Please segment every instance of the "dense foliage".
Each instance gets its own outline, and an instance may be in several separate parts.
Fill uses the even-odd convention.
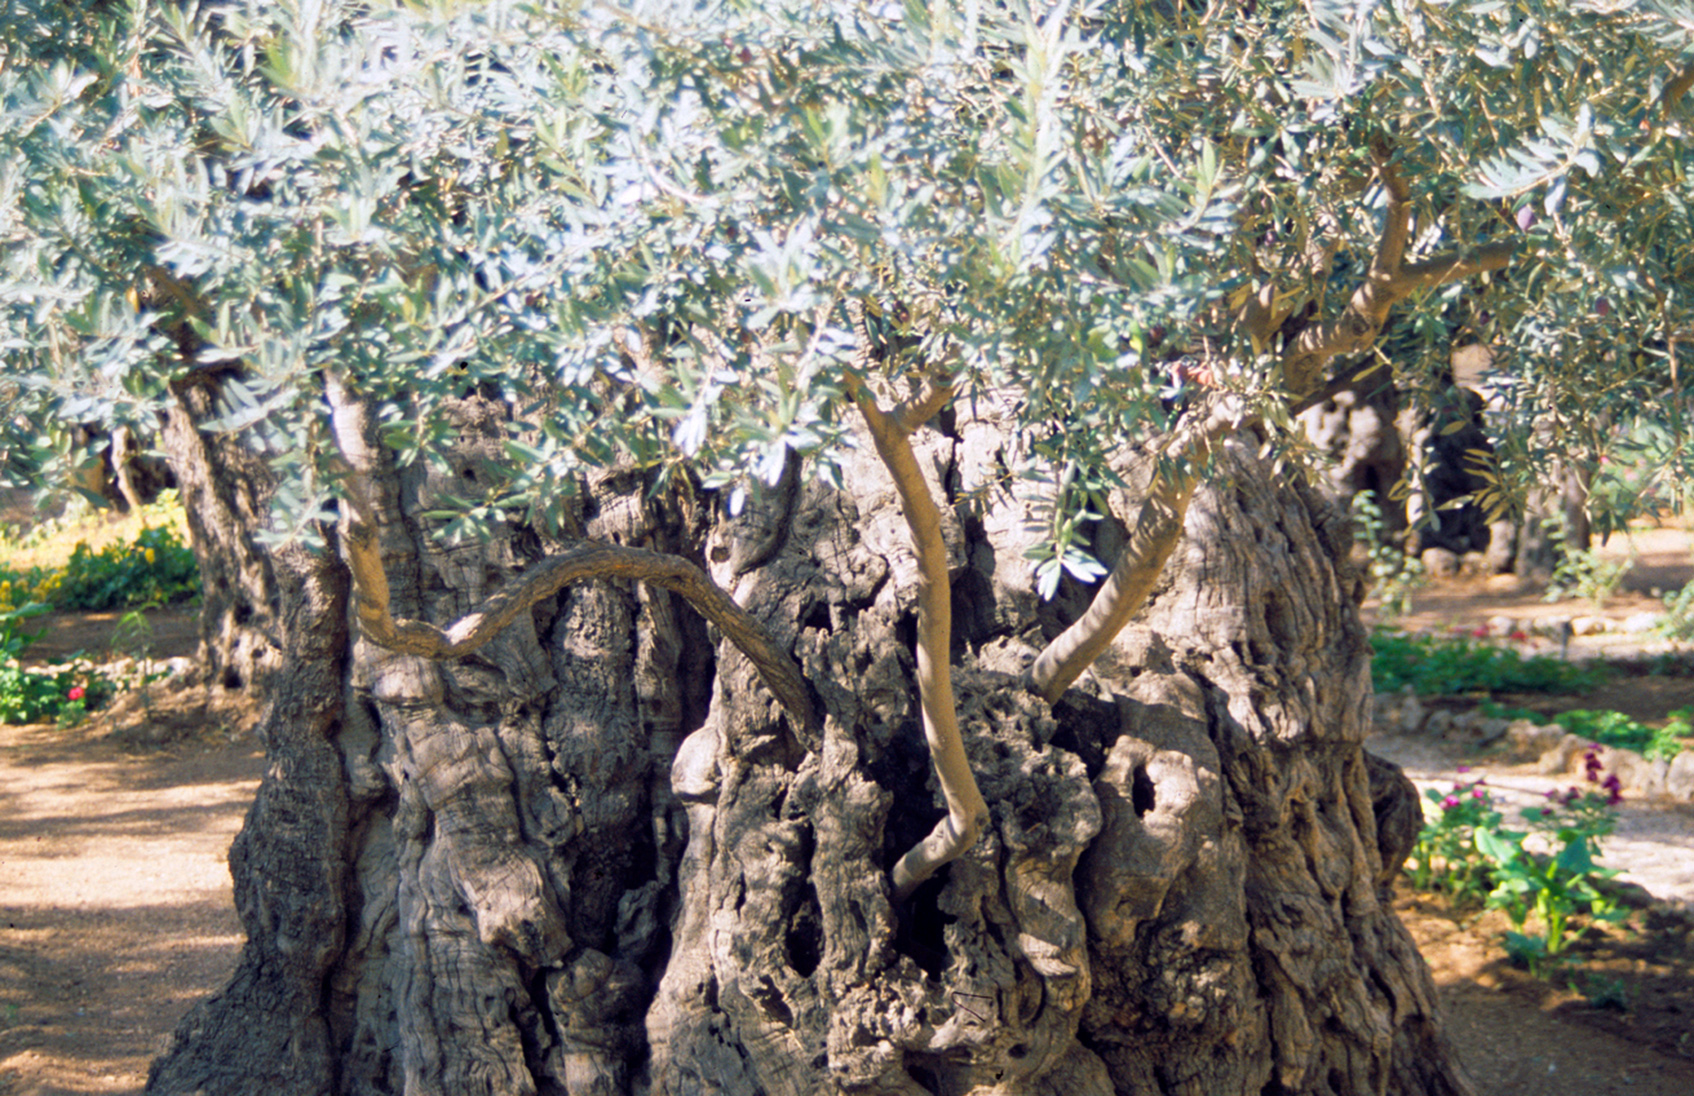
[[[1689,331],[1688,8],[1677,0],[1468,0],[1457,2],[922,4],[424,3],[14,3],[0,11],[0,336],[14,417],[15,444],[83,459],[48,423],[121,422],[148,429],[171,387],[204,370],[232,379],[223,425],[248,432],[284,480],[278,535],[308,534],[337,491],[320,390],[327,371],[387,400],[385,437],[403,460],[428,460],[444,439],[441,402],[475,384],[504,393],[515,413],[508,461],[465,485],[456,513],[467,526],[514,517],[549,524],[583,468],[631,459],[666,468],[685,460],[708,486],[775,480],[792,451],[828,478],[846,428],[843,386],[853,343],[845,302],[865,300],[892,384],[946,368],[965,399],[988,388],[1013,392],[1021,447],[1005,485],[1050,499],[1050,559],[1090,573],[1083,545],[1105,453],[1162,422],[1199,362],[1275,422],[1287,422],[1282,350],[1302,329],[1336,315],[1381,246],[1390,173],[1410,191],[1409,261],[1513,247],[1510,266],[1412,296],[1385,335],[1386,356],[1412,391],[1438,390],[1454,339],[1490,341],[1500,368],[1495,502],[1516,499],[1549,458],[1601,459],[1617,425],[1644,415],[1659,425],[1661,493],[1676,495],[1687,468],[1675,343]]]

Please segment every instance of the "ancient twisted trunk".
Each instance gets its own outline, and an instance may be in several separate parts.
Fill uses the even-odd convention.
[[[1273,481],[1250,436],[1222,445],[1151,602],[1095,669],[1051,707],[1023,686],[1037,648],[1064,623],[1037,602],[1023,554],[1030,532],[1015,502],[979,489],[999,477],[1002,418],[986,399],[940,432],[912,435],[920,472],[937,498],[954,607],[954,689],[965,750],[991,813],[983,838],[899,903],[889,870],[944,814],[922,735],[914,677],[917,565],[892,481],[867,440],[847,469],[850,493],[807,487],[789,509],[785,538],[756,523],[764,565],[743,569],[745,529],[632,473],[587,485],[575,535],[692,557],[800,663],[822,721],[814,750],[750,662],[671,593],[624,582],[582,583],[538,603],[477,653],[437,662],[349,640],[345,598],[316,610],[317,715],[272,707],[272,768],[260,804],[302,796],[317,806],[288,825],[256,813],[236,863],[250,939],[236,982],[187,1021],[149,1085],[157,1093],[957,1094],[1463,1093],[1421,960],[1383,900],[1417,809],[1408,783],[1360,749],[1369,707],[1368,657],[1343,522],[1314,492]],[[468,545],[435,539],[423,514],[501,452],[504,404],[466,398],[456,409],[460,447],[437,470],[377,468],[374,508],[395,614],[446,627],[560,547],[523,527]],[[243,1047],[224,1035],[245,1023],[281,1033]],[[345,575],[334,555],[308,556],[328,575]]]

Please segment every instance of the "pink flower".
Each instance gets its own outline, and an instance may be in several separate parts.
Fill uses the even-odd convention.
[[[1479,788],[1473,790],[1471,794],[1473,799],[1481,800],[1486,798],[1486,792]]]
[[[1471,771],[1471,766],[1461,764],[1456,767],[1455,771],[1462,774]]]
[[[82,700],[85,695],[85,688],[79,685],[70,688],[67,694],[67,698],[72,701]]]
[[[1444,809],[1449,809],[1454,808],[1460,805],[1460,800],[1455,796],[1449,795],[1443,799],[1441,804]]]
[[[1477,627],[1472,633],[1474,638],[1487,638],[1490,634],[1490,628],[1485,624]]]

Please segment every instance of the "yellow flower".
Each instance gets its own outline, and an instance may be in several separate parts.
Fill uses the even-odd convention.
[[[150,547],[145,550],[144,554],[147,563],[152,565],[155,561],[155,549]]]

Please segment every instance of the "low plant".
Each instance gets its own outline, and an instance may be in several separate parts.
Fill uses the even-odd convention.
[[[1378,599],[1381,620],[1394,620],[1410,611],[1412,595],[1429,581],[1422,561],[1408,556],[1402,549],[1383,536],[1384,521],[1381,508],[1372,491],[1359,491],[1352,498],[1351,509],[1360,539],[1366,548],[1370,581],[1370,595]]]
[[[1582,665],[1543,655],[1524,655],[1512,648],[1492,645],[1470,635],[1446,636],[1417,635],[1381,629],[1371,635],[1373,679],[1377,693],[1399,691],[1409,686],[1420,695],[1511,692],[1584,693],[1600,685],[1607,672],[1601,665]]]
[[[1563,522],[1554,522],[1548,536],[1554,542],[1558,555],[1558,560],[1545,593],[1545,601],[1553,602],[1573,597],[1586,599],[1597,609],[1603,609],[1636,561],[1633,545],[1626,560],[1613,560],[1602,557],[1592,548],[1574,548],[1569,545]]]
[[[61,572],[62,576],[53,598],[55,604],[64,609],[96,610],[162,606],[194,596],[199,590],[198,569],[192,552],[180,539],[174,530],[165,525],[144,528],[131,543],[117,543],[95,552],[84,542],[78,544]]]
[[[103,677],[87,669],[75,668],[38,669],[22,667],[15,661],[0,662],[0,722],[14,724],[54,721],[68,724],[80,721],[88,712],[97,708],[113,695],[115,687]]]
[[[0,581],[0,662],[16,660],[29,645],[39,638],[42,633],[26,631],[23,626],[25,622],[50,611],[50,606],[40,603],[32,603],[16,608],[10,606],[10,590],[5,582]]]
[[[197,564],[180,531],[182,512],[173,492],[141,510],[137,516],[143,523],[132,536],[93,548],[85,538],[77,541],[61,564],[0,565],[0,609],[25,601],[43,603],[59,609],[100,611],[161,606],[194,598],[201,588]],[[25,557],[41,559],[39,550]],[[82,527],[65,534],[65,541]]]
[[[1658,625],[1660,632],[1671,639],[1684,640],[1694,639],[1694,580],[1682,587],[1665,595],[1663,599],[1666,610]]]
[[[1413,885],[1420,889],[1444,891],[1456,904],[1469,904],[1483,901],[1491,888],[1488,862],[1477,849],[1475,837],[1479,829],[1496,826],[1501,818],[1482,779],[1454,784],[1449,792],[1427,789],[1424,797],[1438,808],[1439,813],[1425,821],[1407,866]]]
[[[1599,746],[1591,744],[1585,756],[1586,778],[1599,788],[1548,793],[1547,806],[1524,809],[1520,814],[1530,828],[1519,832],[1486,825],[1475,830],[1476,847],[1489,861],[1493,886],[1486,901],[1489,907],[1504,910],[1515,928],[1504,935],[1507,953],[1537,976],[1564,960],[1567,947],[1586,927],[1572,923],[1578,916],[1589,922],[1620,922],[1629,912],[1596,885],[1618,873],[1597,864],[1601,840],[1615,829],[1615,808],[1620,792],[1616,775],[1600,780]],[[1534,851],[1525,843],[1535,834],[1549,847],[1547,852]],[[1526,931],[1533,915],[1537,931]]]
[[[1682,740],[1694,734],[1694,711],[1684,708],[1670,713],[1667,724],[1657,728],[1644,724],[1619,711],[1575,709],[1554,716],[1552,720],[1571,733],[1602,745],[1633,750],[1648,759],[1673,759],[1684,748]]]

